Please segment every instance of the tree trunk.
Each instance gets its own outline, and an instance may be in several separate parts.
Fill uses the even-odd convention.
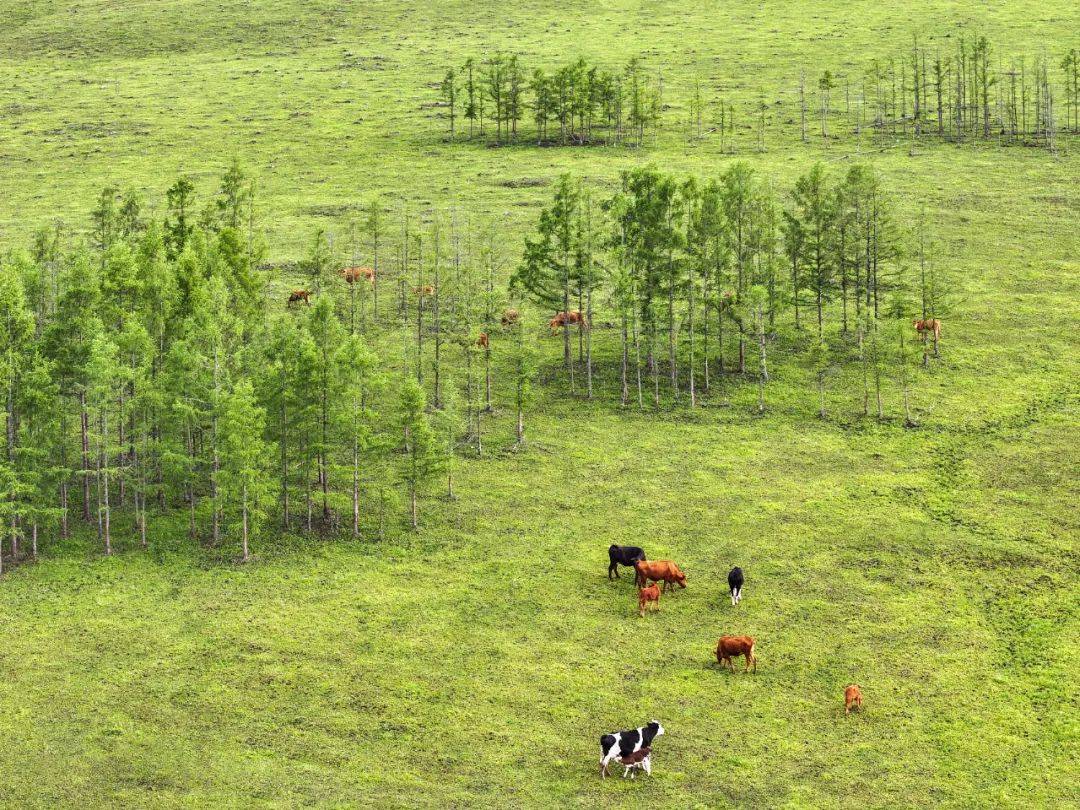
[[[415,484],[410,484],[410,500],[411,522],[411,527],[415,531],[418,527],[417,493]]]
[[[245,483],[242,492],[242,536],[243,554],[242,561],[246,562],[250,560],[249,547],[248,514],[247,487]]]
[[[627,404],[629,396],[628,381],[628,326],[626,313],[624,311],[621,321],[621,364],[620,369],[621,391],[621,404],[624,408]]]
[[[82,460],[83,519],[88,522],[91,520],[90,505],[89,446],[88,425],[89,417],[87,409],[85,392],[80,392],[79,397],[81,426],[80,424],[81,438]]]
[[[585,328],[585,357],[587,381],[587,398],[591,400],[593,396],[593,377],[591,343],[592,315],[592,291],[590,286],[586,299],[586,308],[584,317],[585,323],[579,324],[579,335],[581,329]]]
[[[358,441],[354,436],[353,443],[353,465],[352,488],[352,505],[353,527],[353,535],[354,539],[359,538],[359,458]]]

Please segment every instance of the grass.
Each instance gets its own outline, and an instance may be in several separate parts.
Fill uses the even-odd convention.
[[[776,367],[765,416],[752,415],[755,390],[727,379],[699,411],[618,412],[611,364],[603,369],[600,403],[569,399],[553,380],[529,416],[530,449],[511,453],[512,414],[492,419],[486,458],[461,463],[456,503],[427,498],[421,532],[393,531],[384,543],[265,538],[245,568],[185,543],[182,530],[158,518],[149,554],[127,546],[106,560],[86,533],[0,580],[0,806],[597,806],[1076,806],[1080,652],[1077,485],[1080,158],[1071,144],[1056,160],[1037,150],[926,146],[909,158],[906,142],[875,152],[869,142],[801,146],[788,126],[756,154],[748,121],[738,151],[782,189],[817,158],[839,171],[861,155],[879,170],[905,218],[925,203],[934,230],[936,263],[958,281],[940,363],[918,375],[914,399],[919,427],[903,429],[892,384],[885,423],[859,418],[854,378],[830,380],[830,419],[819,421],[806,372],[788,363]],[[762,86],[789,106],[800,66],[860,67],[871,57],[967,23],[1027,53],[1075,45],[1077,14],[1068,3],[728,4],[722,9],[614,2],[567,11],[548,2],[507,6],[260,2],[256,14],[240,3],[1,3],[0,48],[0,234],[9,246],[58,215],[80,228],[96,191],[107,181],[143,188],[153,205],[178,171],[192,172],[204,194],[235,153],[259,180],[262,222],[275,261],[296,258],[318,224],[341,232],[352,207],[380,191],[392,206],[460,203],[505,221],[509,258],[556,175],[573,169],[610,188],[620,169],[650,161],[677,172],[719,173],[731,160],[712,139],[691,146],[674,127],[647,150],[502,148],[445,144],[433,110],[422,107],[447,60],[502,47],[550,65],[579,54],[614,64],[639,51],[666,64],[677,118],[681,78],[692,68],[748,104]],[[664,597],[660,613],[639,620],[631,584],[606,581],[607,545],[642,544],[652,558],[675,558],[689,575],[689,589]],[[597,735],[655,718],[665,723],[650,780],[597,780]],[[720,633],[754,634],[761,662],[756,677],[720,672],[711,654]],[[746,599],[735,609],[726,601],[724,575],[733,563],[747,571]],[[842,688],[854,680],[864,688],[864,714],[843,718]],[[560,348],[545,341],[549,376]]]

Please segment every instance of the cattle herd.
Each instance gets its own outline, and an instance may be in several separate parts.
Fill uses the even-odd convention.
[[[659,610],[661,594],[676,585],[686,589],[686,576],[672,560],[648,561],[644,549],[634,546],[611,545],[608,550],[609,555],[608,580],[621,578],[618,570],[619,565],[635,569],[635,582],[638,592],[638,614],[644,618],[647,606]],[[654,740],[665,732],[660,722],[653,721],[636,729],[603,734],[600,739],[601,754],[600,773],[602,778],[607,776],[609,764],[614,761],[624,766],[623,777],[635,778],[637,769],[651,775],[651,756]],[[733,658],[745,658],[744,672],[756,672],[755,638],[748,636],[721,636],[717,642],[715,653],[718,665],[735,671]],[[728,589],[733,607],[741,602],[745,578],[742,569],[736,565],[728,574]],[[859,685],[852,684],[845,687],[844,694],[845,716],[853,709],[862,710],[862,695]]]

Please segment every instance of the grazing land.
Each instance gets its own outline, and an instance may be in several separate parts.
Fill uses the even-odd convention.
[[[714,177],[741,159],[781,194],[818,160],[838,176],[856,161],[872,165],[906,221],[925,209],[935,265],[953,280],[939,360],[917,371],[911,394],[915,426],[904,426],[896,382],[887,383],[885,419],[862,416],[857,367],[842,367],[828,383],[829,418],[820,419],[812,373],[792,359],[773,366],[763,415],[753,381],[720,380],[698,408],[666,407],[659,413],[618,408],[618,334],[597,326],[597,400],[570,395],[560,368],[562,340],[544,337],[525,450],[516,448],[509,336],[494,336],[496,412],[485,421],[485,456],[456,461],[454,501],[427,495],[418,532],[394,515],[382,541],[365,512],[363,538],[265,533],[245,566],[232,553],[188,540],[184,513],[151,514],[149,549],[140,548],[132,514],[117,509],[114,555],[103,556],[94,529],[81,523],[64,541],[45,531],[39,559],[5,567],[0,586],[0,806],[792,806],[1072,806],[1080,792],[1080,534],[1077,450],[1080,424],[1080,142],[1063,136],[1057,149],[912,142],[869,134],[800,142],[794,91],[799,71],[855,73],[920,38],[932,47],[966,31],[984,34],[1004,53],[1058,54],[1079,44],[1080,14],[1071,2],[638,4],[312,3],[289,0],[70,4],[0,0],[0,250],[5,256],[58,219],[80,233],[103,185],[137,189],[160,219],[167,187],[183,173],[208,197],[235,156],[257,184],[256,208],[276,307],[319,227],[334,235],[334,260],[346,261],[348,225],[377,194],[392,212],[440,207],[499,222],[505,282],[559,175],[570,171],[610,194],[623,171],[650,163],[675,174]],[[499,49],[551,66],[579,57],[614,66],[640,55],[667,74],[665,125],[641,149],[448,143],[436,86],[446,65]],[[683,122],[690,74],[716,94],[750,105],[763,93],[772,108],[761,152],[756,121],[737,123],[733,155],[714,138],[689,139]],[[675,559],[689,581],[640,619],[630,571],[607,581],[607,547],[640,544],[652,559]],[[662,721],[651,778],[599,780],[596,768],[601,733]],[[755,636],[758,674],[721,672],[712,651],[720,634]],[[731,607],[725,577],[734,564],[747,573],[743,603]],[[859,683],[865,706],[844,718],[843,688]],[[377,348],[393,358],[401,339],[389,326]]]

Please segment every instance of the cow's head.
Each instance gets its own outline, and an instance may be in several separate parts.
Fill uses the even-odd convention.
[[[662,736],[665,732],[665,731],[661,724],[657,721],[654,720],[649,723],[649,727],[655,727],[654,737]]]

